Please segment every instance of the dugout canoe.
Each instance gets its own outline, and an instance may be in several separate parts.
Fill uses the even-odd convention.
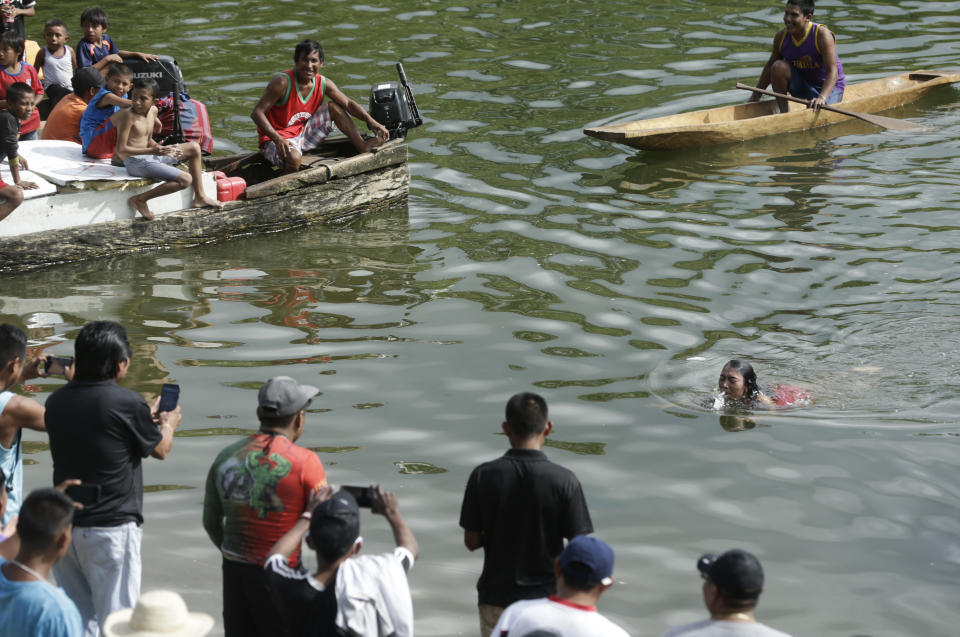
[[[97,191],[62,188],[50,195],[27,200],[0,224],[0,271],[13,271],[140,251],[193,246],[243,235],[277,231],[314,223],[333,223],[404,199],[408,195],[410,177],[405,140],[395,139],[369,153],[354,154],[349,141],[344,138],[329,141],[312,153],[305,156],[301,172],[281,176],[256,153],[205,159],[207,170],[221,170],[232,176],[241,176],[248,182],[244,198],[229,202],[221,209],[189,207],[190,196],[184,192],[151,201],[151,210],[156,206],[156,218],[150,222],[135,215],[126,202],[128,197],[153,187],[155,183],[142,181]],[[205,172],[206,191],[216,193],[212,176]],[[183,203],[164,204],[165,198],[182,197]],[[47,229],[33,231],[47,223]]]
[[[822,110],[817,112],[795,103],[790,103],[787,113],[775,113],[775,100],[771,99],[750,103],[743,103],[655,118],[585,129],[584,133],[588,136],[645,150],[675,150],[742,141],[759,137],[800,131],[850,120],[848,116]],[[932,88],[960,81],[960,72],[918,70],[848,85],[841,103],[836,105],[849,111],[872,113],[896,107],[915,100]]]

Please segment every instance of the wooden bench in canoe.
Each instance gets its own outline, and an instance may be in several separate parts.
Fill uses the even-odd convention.
[[[585,129],[585,134],[596,138],[645,150],[675,150],[740,141],[770,135],[799,131],[849,120],[848,116],[826,111],[815,112],[801,105],[790,102],[788,113],[775,113],[775,101],[770,100],[732,105],[625,123]],[[956,72],[920,70],[848,85],[842,101],[837,105],[849,111],[873,113],[905,104],[914,100],[931,88],[960,81],[960,73]]]
[[[136,216],[127,204],[127,198],[154,185],[144,183],[133,189],[111,188],[96,192],[78,192],[65,188],[48,196],[26,200],[16,212],[36,206],[36,219],[49,216],[54,227],[36,232],[36,224],[18,233],[9,217],[0,223],[0,271],[10,271],[151,249],[191,246],[242,235],[276,231],[313,223],[339,221],[408,196],[410,179],[405,140],[394,140],[371,152],[356,155],[345,138],[331,140],[304,157],[303,168],[296,174],[282,175],[266,163],[258,153],[205,159],[207,170],[223,170],[232,176],[242,176],[248,182],[245,197],[228,203],[221,209],[187,208],[167,212],[157,211],[155,220],[148,221]],[[189,195],[183,194],[183,201],[189,206]],[[210,177],[208,191],[214,182]]]

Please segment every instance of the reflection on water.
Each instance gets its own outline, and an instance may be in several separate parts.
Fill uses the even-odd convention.
[[[545,439],[545,447],[565,450],[576,454],[585,455],[604,455],[605,451],[606,443],[586,442],[571,442],[558,440],[552,437]]]
[[[398,461],[393,464],[398,468],[399,473],[411,475],[438,474],[447,472],[447,469],[437,466],[427,462],[405,461]]]
[[[282,373],[320,387],[300,442],[320,454],[333,484],[381,484],[394,490],[425,551],[411,575],[419,635],[471,634],[475,629],[474,583],[481,560],[463,550],[456,523],[462,489],[471,468],[504,452],[502,404],[516,390],[542,391],[561,439],[548,438],[548,455],[580,476],[598,532],[617,549],[618,585],[604,595],[604,612],[641,635],[703,616],[692,560],[701,553],[739,546],[758,553],[769,577],[760,616],[793,634],[949,635],[959,620],[955,591],[960,572],[957,463],[960,363],[956,344],[960,170],[960,92],[943,88],[886,115],[909,118],[935,131],[916,135],[885,132],[857,120],[805,133],[680,152],[637,153],[582,136],[583,127],[744,101],[734,83],[756,79],[782,16],[782,6],[753,0],[745,4],[600,2],[500,3],[425,6],[283,3],[281,16],[245,0],[203,6],[174,1],[111,13],[111,32],[122,42],[140,38],[144,50],[176,53],[192,94],[209,105],[219,151],[251,149],[256,143],[248,115],[271,73],[287,67],[293,42],[318,34],[326,48],[325,73],[362,104],[372,84],[394,79],[393,62],[403,59],[426,123],[412,134],[410,202],[333,228],[312,227],[182,250],[128,256],[2,277],[0,319],[28,326],[33,350],[69,356],[76,333],[87,320],[115,317],[127,326],[135,352],[126,385],[153,397],[167,380],[180,383],[184,420],[173,452],[164,462],[144,461],[147,482],[193,488],[150,492],[145,499],[145,588],[177,588],[192,607],[219,616],[219,559],[199,525],[206,468],[221,448],[256,429],[256,391],[265,379]],[[915,68],[960,68],[953,4],[881,0],[867,5],[823,4],[816,13],[834,32],[851,82]],[[763,385],[794,384],[816,395],[816,405],[796,410],[721,414],[698,405],[732,356],[753,361]],[[30,486],[50,483],[50,454],[35,446],[24,476]],[[365,544],[376,551],[393,541],[379,517],[363,517]],[[38,378],[29,390],[41,400],[64,381]],[[40,5],[33,27],[51,17],[67,5]],[[208,427],[212,418],[235,426]]]
[[[310,450],[319,453],[342,453],[354,451],[362,449],[362,446],[338,446],[334,447],[330,446],[319,446],[317,447],[310,447]]]

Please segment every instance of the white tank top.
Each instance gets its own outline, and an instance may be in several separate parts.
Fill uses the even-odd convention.
[[[72,90],[72,77],[74,73],[70,49],[64,46],[64,55],[58,58],[52,55],[49,50],[45,50],[45,56],[44,63],[42,68],[43,74],[42,84],[45,89],[51,85],[56,84]]]

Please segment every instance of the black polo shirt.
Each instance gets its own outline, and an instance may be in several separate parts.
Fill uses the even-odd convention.
[[[143,478],[141,460],[150,455],[162,439],[162,433],[153,421],[149,407],[141,396],[132,390],[121,387],[113,380],[93,381],[74,380],[51,394],[46,401],[45,421],[54,468],[54,484],[73,478],[81,479],[83,483],[101,485],[100,501],[75,512],[73,523],[74,527],[117,526],[132,521],[142,525]]]
[[[482,532],[485,565],[477,584],[479,603],[505,607],[518,600],[545,597],[555,592],[556,583],[552,564],[564,547],[563,540],[592,532],[593,528],[580,483],[572,472],[552,462],[539,450],[512,449],[500,458],[480,465],[473,470],[468,481],[461,509],[460,524],[465,530]]]

